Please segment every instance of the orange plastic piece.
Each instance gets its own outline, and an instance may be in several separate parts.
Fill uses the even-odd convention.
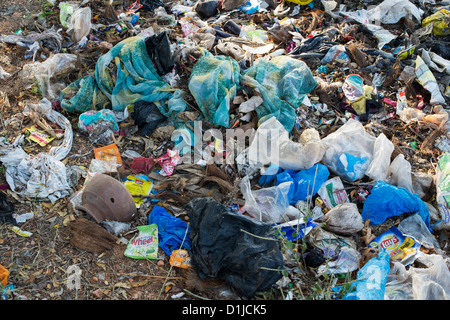
[[[0,264],[0,282],[3,287],[7,286],[9,273],[8,269],[7,269]]]

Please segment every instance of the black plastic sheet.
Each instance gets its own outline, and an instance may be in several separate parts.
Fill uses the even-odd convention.
[[[249,297],[266,290],[282,277],[281,270],[283,266],[283,261],[279,241],[275,239],[275,234],[271,225],[240,214],[228,207],[224,206],[212,198],[206,197],[192,200],[187,204],[186,208],[191,226],[190,238],[192,243],[190,251],[191,261],[200,278],[218,278],[223,280],[238,293],[244,296]]]

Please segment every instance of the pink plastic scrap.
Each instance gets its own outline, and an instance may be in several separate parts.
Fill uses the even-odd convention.
[[[160,174],[165,176],[169,176],[173,174],[175,166],[178,164],[181,158],[179,154],[179,150],[172,150],[168,149],[167,153],[164,155],[158,158],[157,159],[158,164],[162,167]]]

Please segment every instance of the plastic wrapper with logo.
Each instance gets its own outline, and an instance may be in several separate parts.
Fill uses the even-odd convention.
[[[374,248],[383,248],[390,256],[392,262],[398,261],[407,266],[413,263],[421,245],[417,242],[415,238],[409,235],[406,235],[399,230],[399,229],[395,227],[391,227],[388,231],[377,237],[369,243],[369,247]]]
[[[240,294],[246,297],[253,297],[256,292],[265,291],[281,278],[282,274],[279,270],[283,268],[283,259],[278,241],[274,241],[275,237],[272,225],[240,214],[229,207],[224,206],[212,198],[196,198],[187,204],[186,208],[191,226],[191,233],[192,247],[189,251],[191,262],[199,277],[203,279],[210,278],[218,278],[223,280]]]
[[[130,258],[139,259],[157,259],[158,255],[158,228],[156,224],[149,224],[151,225],[137,226],[138,234],[133,237],[128,243],[124,255]]]
[[[327,209],[330,209],[342,203],[349,202],[348,195],[345,190],[342,181],[339,177],[334,177],[322,183],[324,184],[319,188],[318,193],[320,197],[323,201]]]
[[[181,158],[179,154],[179,150],[176,149],[172,150],[169,149],[166,154],[156,159],[157,163],[163,168],[160,172],[161,175],[168,176],[172,175],[175,169],[175,166],[180,162]]]

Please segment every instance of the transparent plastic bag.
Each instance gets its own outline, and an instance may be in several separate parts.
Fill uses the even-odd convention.
[[[251,216],[264,222],[273,223],[281,223],[292,220],[285,215],[290,205],[289,204],[288,193],[292,183],[288,182],[282,183],[277,186],[252,191],[251,188],[249,177],[245,176],[242,180],[240,186],[241,192],[245,201],[245,205],[241,210],[248,212]]]
[[[91,25],[92,13],[90,7],[80,8],[76,9],[67,21],[68,28],[67,33],[72,34],[71,36],[74,41],[78,42],[88,35],[91,29]]]
[[[355,119],[351,119],[336,131],[330,134],[322,140],[326,147],[326,151],[323,158],[323,163],[332,171],[338,175],[344,180],[349,181],[355,181],[363,178],[371,163],[373,158],[374,145],[376,138],[367,133],[361,123]]]

